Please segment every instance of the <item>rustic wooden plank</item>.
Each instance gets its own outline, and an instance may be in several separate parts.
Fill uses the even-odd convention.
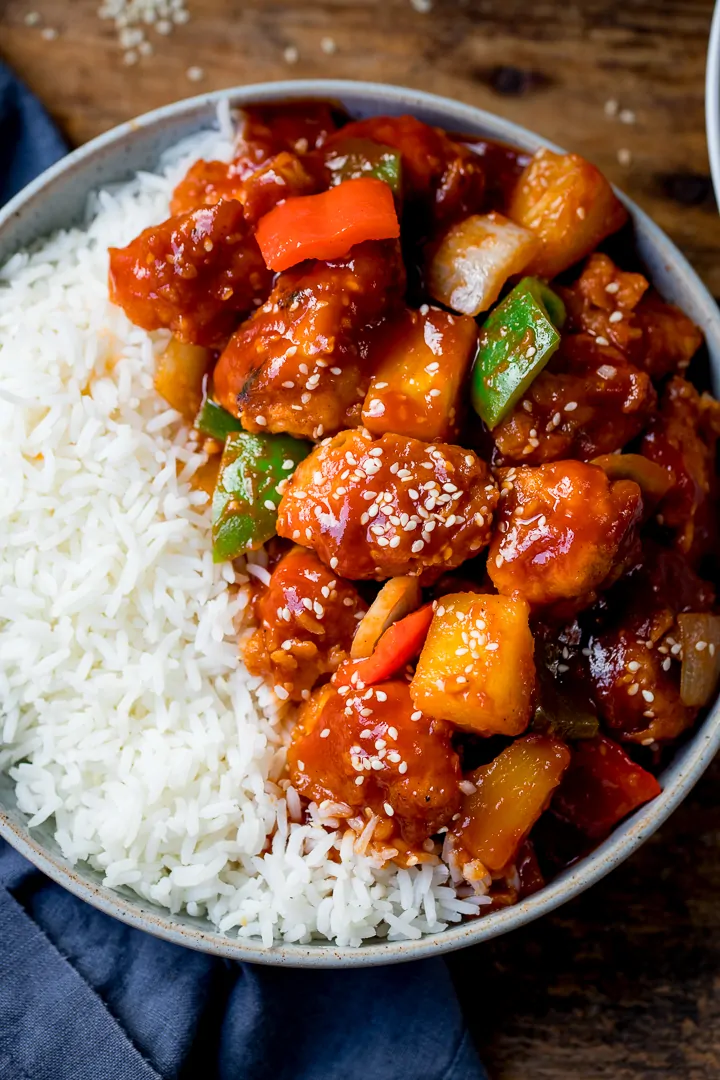
[[[716,1080],[720,1073],[720,812],[717,797],[720,767],[718,760],[681,808],[643,848],[604,881],[554,914],[517,932],[450,958],[472,1030],[494,1080],[685,1080]]]
[[[704,64],[713,0],[436,0],[430,14],[420,14],[405,0],[189,0],[192,21],[168,38],[153,38],[157,54],[134,67],[125,67],[111,28],[96,17],[96,0],[0,0],[0,53],[44,99],[74,145],[138,113],[202,90],[291,77],[359,78],[403,84],[445,94],[503,115],[593,159],[680,244],[715,294],[720,297],[720,221],[710,187],[704,129]],[[495,1080],[713,1080],[720,1074],[720,815],[715,796],[720,775],[720,762],[665,828],[611,877],[549,919],[451,960],[478,1043]],[[32,8],[43,15],[43,26],[57,28],[58,39],[48,42],[23,19]],[[626,125],[604,113],[610,98],[635,114],[636,123]],[[192,84],[185,73],[192,64],[205,68],[203,82]],[[288,45],[298,49],[298,63],[289,66],[282,57]],[[337,52],[328,56],[320,46],[325,35],[334,39]],[[622,149],[632,153],[628,166],[617,160]]]

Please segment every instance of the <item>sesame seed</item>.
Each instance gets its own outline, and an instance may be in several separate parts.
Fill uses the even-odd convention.
[[[577,409],[577,401],[570,401],[565,404],[564,409],[567,412],[571,412]]]
[[[620,286],[617,281],[610,281],[605,287],[605,291],[610,294],[613,295],[618,293]]]
[[[672,662],[670,657],[667,657],[664,661],[663,659],[662,667],[664,671],[668,671],[670,669]]]
[[[266,418],[262,415],[257,415],[255,418],[255,422],[260,426],[266,426],[267,422]]]
[[[620,122],[627,125],[631,125],[635,123],[636,119],[635,113],[630,109],[621,109],[618,115]]]
[[[604,380],[608,380],[614,377],[618,371],[613,365],[602,364],[597,370],[598,376]]]
[[[299,56],[299,50],[294,46],[290,45],[284,49],[283,54],[284,61],[289,65],[297,63]]]
[[[387,815],[391,817],[394,816],[395,811],[389,803],[385,802],[384,804],[384,809]]]
[[[411,549],[412,553],[417,554],[423,550],[424,546],[424,541],[420,540],[416,540],[412,545]]]
[[[324,728],[320,733],[320,738],[326,739],[325,738],[329,737],[330,733],[330,729],[328,728]]]
[[[627,665],[628,670],[634,673],[639,670],[640,666],[639,662],[635,661],[630,661]]]
[[[598,335],[595,340],[599,346],[605,347],[609,346],[609,341],[604,336]]]
[[[275,504],[271,499],[266,499],[263,504],[266,509],[273,511],[277,508]]]
[[[335,366],[330,368],[330,372],[334,375],[339,375],[342,373],[342,369],[338,367]]]
[[[707,642],[703,640],[698,640],[695,645],[696,651],[700,652],[704,651],[707,647]]]
[[[198,66],[192,66],[187,69],[186,75],[189,81],[194,82],[200,82],[204,77],[205,73],[203,68]]]
[[[618,114],[619,105],[617,99],[609,99],[605,102],[604,109],[605,115],[610,118],[614,117]]]
[[[399,764],[398,769],[398,773],[403,774],[407,772],[408,767],[406,762],[404,761],[403,761]]]
[[[640,688],[638,683],[632,683],[628,688],[628,696],[635,696],[638,692]]]
[[[361,786],[364,782],[364,777],[365,776],[361,775],[357,777],[356,776],[355,783],[357,786]]]
[[[289,695],[288,691],[281,685],[278,684],[274,686],[274,691],[277,697],[283,700],[288,699]],[[305,768],[299,763],[301,769]]]
[[[617,153],[617,157],[619,164],[625,167],[629,166],[632,161],[632,155],[630,150],[626,148],[620,148]]]
[[[327,36],[321,39],[320,45],[322,52],[327,55],[331,55],[335,53],[337,48],[335,40],[331,37]]]
[[[645,689],[642,689],[642,697],[646,702],[650,703],[654,701],[654,696],[653,692]]]
[[[410,717],[411,721],[416,721],[420,720],[422,716],[422,712],[420,710],[413,712]]]
[[[622,321],[623,317],[623,313],[621,311],[617,310],[612,312],[609,318],[609,322],[614,324]]]

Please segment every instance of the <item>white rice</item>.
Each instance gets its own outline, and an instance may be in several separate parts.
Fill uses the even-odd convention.
[[[167,216],[171,190],[193,159],[230,157],[233,132],[226,109],[218,131],[207,131],[167,155],[156,174],[145,174],[90,199],[87,228],[58,233],[31,252],[18,253],[0,272],[0,728],[0,767],[15,780],[18,803],[33,828],[53,817],[56,841],[69,861],[88,863],[103,873],[105,885],[128,889],[171,910],[206,916],[221,931],[264,942],[326,939],[354,947],[371,937],[412,938],[441,930],[489,898],[458,899],[445,865],[398,869],[355,854],[352,831],[302,823],[298,793],[279,786],[288,734],[280,701],[238,662],[237,626],[248,619],[248,574],[212,563],[206,496],[189,485],[202,457],[188,449],[186,428],[153,390],[154,357],[168,337],[136,329],[107,299],[107,251]],[[262,581],[264,554],[258,553],[252,573]]]

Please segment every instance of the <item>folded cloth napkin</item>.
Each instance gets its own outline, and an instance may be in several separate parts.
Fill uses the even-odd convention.
[[[405,965],[361,970],[288,970],[227,962],[168,943],[109,918],[52,883],[16,852],[0,840],[0,1080],[346,1080],[483,1080],[485,1075],[475,1055],[447,969],[440,958]],[[63,142],[39,103],[0,66],[0,204],[66,152]]]

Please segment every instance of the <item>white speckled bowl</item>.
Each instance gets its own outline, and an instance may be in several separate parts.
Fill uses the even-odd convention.
[[[373,941],[359,949],[341,948],[319,942],[310,945],[278,944],[268,951],[259,944],[222,935],[205,919],[172,913],[141,900],[128,889],[113,891],[102,885],[102,876],[87,866],[73,867],[61,856],[49,822],[31,831],[16,806],[13,787],[6,776],[0,777],[0,834],[47,875],[77,895],[110,915],[176,943],[237,960],[298,967],[359,966],[405,961],[458,949],[496,936],[536,919],[588,888],[624,860],[672,813],[707,767],[720,745],[720,705],[718,703],[662,775],[663,794],[633,815],[588,857],[559,876],[542,891],[515,906],[419,940],[397,942]],[[235,106],[265,101],[307,97],[332,98],[343,104],[353,116],[411,113],[425,121],[451,129],[504,140],[532,151],[544,144],[539,136],[500,118],[468,106],[414,90],[360,82],[308,80],[251,86],[206,95],[171,105],[119,127],[79,149],[35,181],[0,212],[0,265],[15,251],[50,231],[80,220],[88,192],[99,186],[129,178],[136,170],[152,168],[163,151],[183,137],[214,122],[216,104],[225,97]],[[634,222],[638,250],[660,292],[680,305],[704,331],[709,350],[716,392],[720,386],[720,313],[714,301],[680,252],[638,207],[623,197]]]
[[[717,2],[712,23],[707,56],[705,98],[706,128],[709,158],[716,200],[720,206],[720,2]]]

